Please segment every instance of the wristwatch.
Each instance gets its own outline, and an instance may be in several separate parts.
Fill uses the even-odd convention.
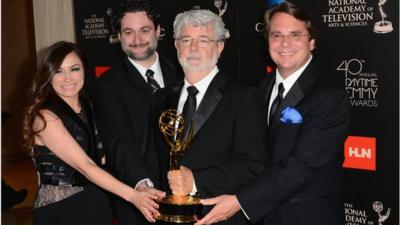
[[[149,179],[145,179],[144,181],[146,185],[146,186],[150,187],[154,187],[154,183]]]
[[[152,181],[148,178],[144,179],[138,182],[136,186],[135,187],[136,191],[137,190],[148,187],[154,187],[154,185]]]

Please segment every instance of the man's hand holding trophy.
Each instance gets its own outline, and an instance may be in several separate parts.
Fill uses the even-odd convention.
[[[193,124],[191,124],[187,137],[185,139],[184,126],[185,122],[183,116],[174,109],[170,109],[163,112],[159,118],[159,127],[164,137],[165,142],[168,144],[170,157],[170,171],[175,171],[180,169],[181,163],[181,159],[189,148],[192,140],[193,128]],[[199,218],[201,210],[201,206],[199,198],[182,193],[186,193],[186,190],[181,193],[174,193],[165,197],[159,201],[160,208],[159,209],[160,215],[158,215],[156,219],[162,221],[172,223],[187,223],[194,222]]]

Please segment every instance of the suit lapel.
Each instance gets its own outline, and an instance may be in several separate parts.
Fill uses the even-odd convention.
[[[272,118],[271,130],[274,130],[279,124],[279,122],[282,110],[289,106],[294,107],[304,96],[303,92],[298,82],[295,82],[294,84],[281,103],[277,110],[277,114],[276,112],[273,119]]]
[[[274,86],[275,80],[275,75],[273,75],[273,78],[270,78],[271,81],[267,83],[266,88],[265,87],[266,91],[265,98],[267,105],[268,108],[270,100],[272,90]]]
[[[123,66],[126,72],[127,78],[130,83],[138,89],[142,91],[143,92],[148,93],[150,97],[153,93],[153,92],[151,88],[143,78],[139,72],[132,64],[127,57],[124,60],[123,64],[125,64]]]
[[[219,90],[222,86],[224,86],[226,82],[225,78],[223,74],[219,72],[214,78],[207,89],[207,90],[193,118],[194,123],[193,136],[197,135],[196,134],[207,120],[214,110],[218,104],[219,100],[223,97]]]
[[[177,84],[172,87],[171,86],[171,90],[170,94],[167,95],[166,99],[165,110],[170,109],[177,109],[178,107],[179,100],[181,91],[184,83],[183,80],[182,80],[177,83]]]
[[[278,127],[281,114],[282,110],[289,106],[293,107],[297,105],[304,97],[309,89],[311,87],[315,80],[316,59],[314,57],[313,59],[300,76],[289,91],[283,100],[281,104],[277,110],[277,112],[274,116],[272,125],[271,130],[275,129]]]
[[[197,110],[193,117],[193,122],[194,126],[193,133],[193,138],[201,128],[212,113],[218,104],[219,100],[223,97],[219,89],[224,85],[226,81],[224,76],[220,73],[218,73],[210,84]],[[184,84],[183,79],[171,88],[171,92],[167,95],[166,100],[165,109],[177,109],[182,88]]]
[[[261,79],[260,80],[257,84],[257,86],[262,92],[266,103],[268,107],[270,96],[275,80],[275,73],[273,74],[269,74]]]
[[[163,78],[164,83],[165,87],[170,86],[176,83],[178,79],[178,75],[177,72],[176,67],[169,62],[164,59],[165,58],[159,57],[159,60]]]

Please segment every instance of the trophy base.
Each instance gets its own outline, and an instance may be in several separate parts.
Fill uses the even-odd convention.
[[[160,215],[156,216],[156,220],[162,221],[170,223],[175,223],[179,224],[184,223],[191,223],[196,221],[200,218],[201,210],[202,206],[199,199],[195,197],[191,196],[180,196],[170,195],[158,201],[159,205],[159,209]]]
[[[388,33],[392,31],[393,31],[393,27],[391,22],[387,21],[379,21],[374,24],[374,30],[372,30],[376,33]]]

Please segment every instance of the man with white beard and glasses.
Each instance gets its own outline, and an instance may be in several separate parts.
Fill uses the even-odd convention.
[[[158,154],[160,166],[161,190],[166,191],[172,190],[174,195],[195,195],[201,198],[206,198],[225,193],[234,193],[248,185],[251,181],[262,174],[265,169],[266,154],[265,147],[266,130],[265,125],[265,108],[261,94],[256,88],[233,82],[217,66],[218,60],[223,51],[226,39],[229,35],[221,17],[208,10],[199,9],[197,10],[190,10],[177,15],[174,22],[174,37],[178,58],[184,72],[184,80],[171,87],[163,89],[155,95],[153,122],[157,120],[162,113],[169,109],[176,109],[178,113],[183,113],[185,124],[183,133],[187,134],[192,129],[192,140],[190,146],[181,159],[181,166],[179,170],[169,171],[169,148],[157,124],[153,126],[155,139],[154,144]],[[238,214],[225,222],[232,225],[251,224],[243,215]],[[209,207],[203,207],[203,213],[209,212]]]

